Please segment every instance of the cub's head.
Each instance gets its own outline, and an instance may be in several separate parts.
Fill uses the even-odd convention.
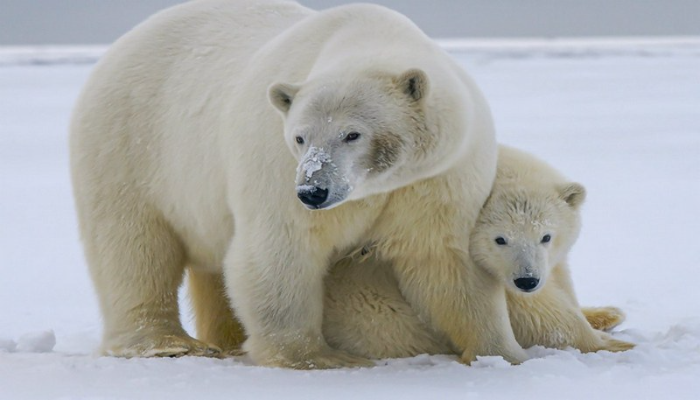
[[[520,293],[531,293],[543,288],[552,268],[564,259],[578,236],[580,228],[580,207],[585,198],[585,188],[576,182],[549,188],[528,188],[516,185],[509,187],[496,187],[482,209],[470,239],[470,252],[477,265],[484,268],[503,281],[510,290]]]
[[[302,85],[276,84],[269,88],[269,101],[282,113],[285,121],[285,140],[299,163],[296,172],[296,188],[298,197],[308,209],[324,209],[336,206],[347,200],[355,200],[374,194],[389,191],[408,183],[405,170],[408,161],[423,149],[429,137],[423,112],[425,99],[428,94],[428,78],[422,70],[411,69],[395,77],[384,73],[364,74],[351,79],[317,79]]]

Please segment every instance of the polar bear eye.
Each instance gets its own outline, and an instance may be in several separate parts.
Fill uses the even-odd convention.
[[[357,140],[360,136],[360,133],[356,132],[351,132],[345,137],[343,141],[348,142]]]
[[[506,245],[507,243],[507,241],[502,237],[497,237],[495,240],[495,242],[499,245]]]
[[[295,139],[296,143],[302,145],[300,144],[304,144],[304,139],[300,136],[296,136]]]
[[[547,234],[542,238],[541,243],[549,243],[551,240],[551,235]]]

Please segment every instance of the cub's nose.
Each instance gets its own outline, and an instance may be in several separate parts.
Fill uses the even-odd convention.
[[[516,287],[525,292],[530,292],[534,290],[538,285],[540,280],[537,278],[527,277],[529,278],[518,278],[513,281]]]
[[[320,205],[325,202],[328,197],[328,190],[316,187],[309,187],[311,188],[300,190],[296,193],[301,202],[309,206],[317,208]]]

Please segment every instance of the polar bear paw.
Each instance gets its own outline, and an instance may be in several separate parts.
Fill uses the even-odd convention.
[[[189,356],[220,357],[222,352],[218,347],[200,341],[185,335],[165,335],[143,338],[131,345],[125,346],[112,346],[107,349],[105,353],[112,356],[128,358],[137,357],[174,357]]]
[[[588,308],[581,308],[583,313],[591,326],[596,330],[609,331],[621,324],[625,319],[625,313],[620,309],[616,307],[590,307]]]
[[[600,337],[602,341],[602,345],[595,351],[601,351],[599,350],[614,352],[620,352],[630,350],[634,348],[635,344],[629,342],[623,341],[613,338],[610,334],[603,332],[599,332]]]
[[[368,367],[376,366],[371,360],[353,355],[341,350],[334,349],[326,345],[313,350],[301,349],[297,346],[288,344],[276,347],[265,347],[253,345],[250,338],[243,347],[251,358],[257,365],[297,369],[302,370],[346,368]]]
[[[317,352],[310,354],[302,360],[292,362],[289,364],[284,366],[296,369],[323,369],[346,368],[370,367],[375,365],[373,362],[365,358],[355,356],[340,350],[336,350],[328,348],[325,351]]]

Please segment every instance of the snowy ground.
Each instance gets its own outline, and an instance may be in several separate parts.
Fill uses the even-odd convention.
[[[530,350],[535,358],[519,366],[510,366],[491,358],[467,368],[446,355],[391,361],[372,369],[303,372],[252,367],[243,359],[118,359],[93,356],[100,334],[99,315],[78,240],[68,172],[66,126],[74,99],[101,49],[36,49],[30,50],[0,49],[0,249],[4,259],[0,264],[0,399],[254,398],[258,399],[295,398],[442,398],[689,399],[700,399],[700,246],[697,242],[700,226],[700,126],[700,38],[652,43],[621,41],[602,43],[449,43],[449,49],[481,85],[492,106],[501,141],[534,152],[587,186],[589,194],[584,210],[584,230],[570,260],[580,300],[585,305],[618,305],[629,315],[617,336],[639,343],[637,349],[621,354],[602,353],[582,355],[575,351]]]

